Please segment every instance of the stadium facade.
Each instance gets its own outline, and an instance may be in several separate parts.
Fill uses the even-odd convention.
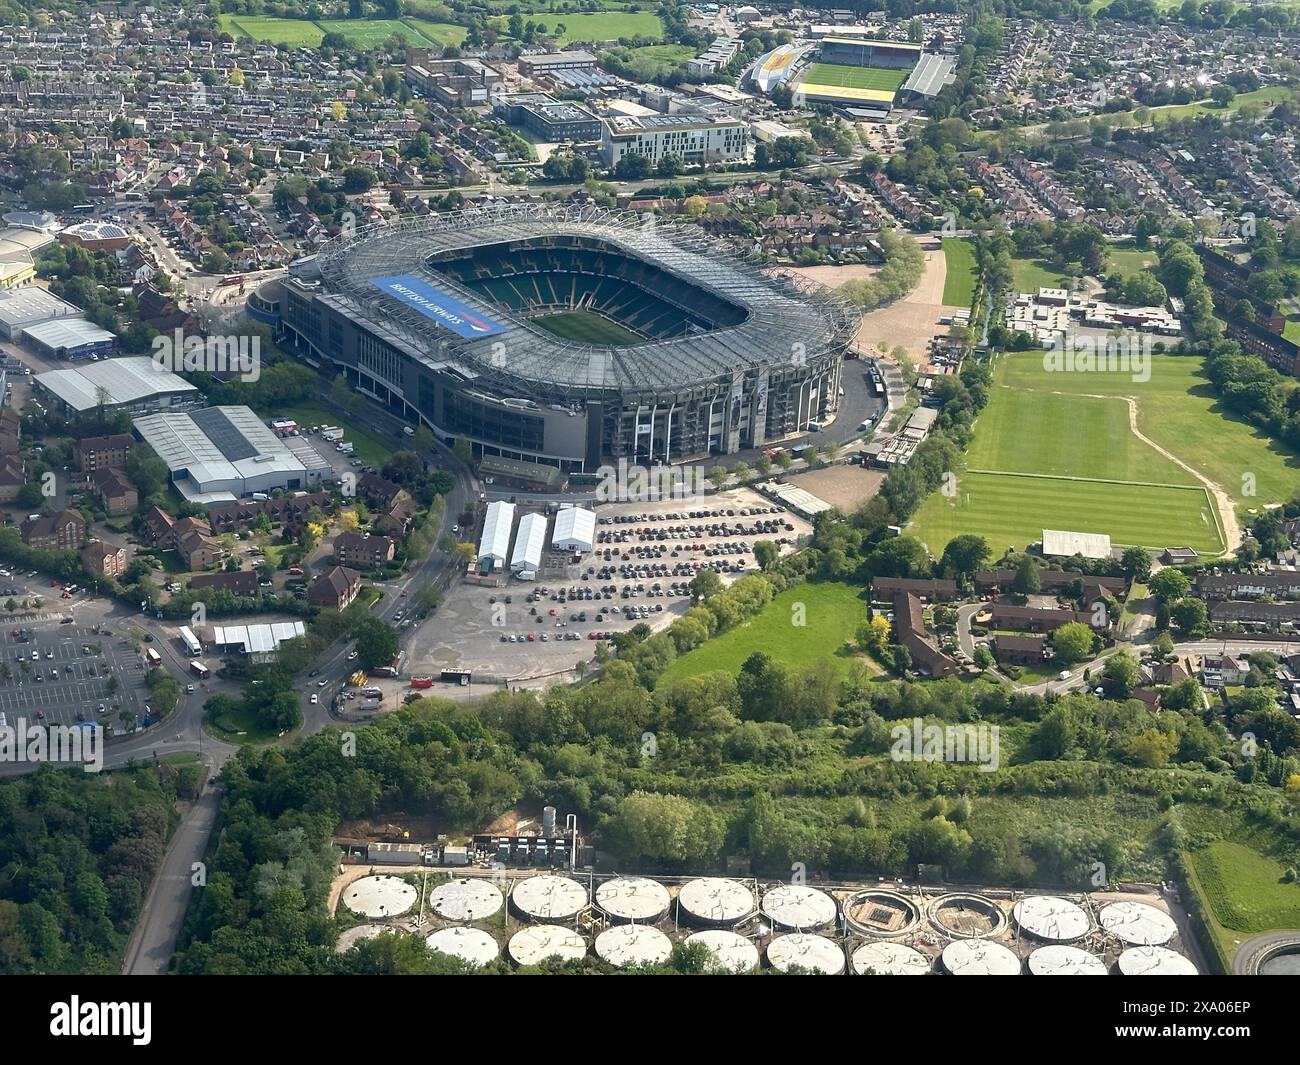
[[[489,206],[364,230],[292,265],[286,279],[266,285],[250,298],[249,313],[274,325],[284,343],[330,376],[337,374],[411,423],[419,419],[446,441],[467,437],[480,453],[551,463],[565,470],[593,472],[610,458],[642,463],[685,461],[762,446],[829,417],[837,407],[843,355],[856,327],[856,315],[824,289],[771,274],[693,226],[656,223],[656,218],[590,207],[515,204]]]

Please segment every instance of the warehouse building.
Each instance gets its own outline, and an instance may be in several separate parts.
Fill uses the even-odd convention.
[[[110,355],[116,343],[116,335],[81,317],[67,317],[41,323],[27,327],[24,332],[25,343],[35,352],[47,358],[75,359],[97,359]]]
[[[49,371],[33,377],[36,395],[42,403],[70,418],[103,409],[107,414],[124,413],[140,415],[162,410],[184,410],[202,406],[205,400],[197,388],[174,373],[162,370],[147,356],[135,356],[91,362],[72,368]]]
[[[301,489],[317,471],[308,471],[279,438],[246,406],[210,407],[187,413],[158,413],[134,420],[135,432],[150,445],[168,467],[173,486],[187,501],[204,506],[232,503],[244,496],[280,489]]]
[[[21,341],[27,328],[57,319],[81,317],[82,310],[42,288],[0,291],[0,339],[16,342]]]
[[[552,541],[553,548],[558,551],[571,551],[585,554],[592,551],[595,543],[596,516],[592,511],[577,507],[564,507],[557,512]]]
[[[516,505],[503,501],[495,501],[488,506],[483,532],[480,540],[478,566],[481,573],[501,569],[507,561]]]
[[[545,545],[547,528],[547,520],[544,514],[533,512],[524,515],[520,522],[513,553],[511,557],[511,569],[515,576],[527,580],[535,579],[540,568],[543,550]]]

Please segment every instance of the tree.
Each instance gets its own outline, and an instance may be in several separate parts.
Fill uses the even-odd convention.
[[[1108,693],[1117,698],[1122,699],[1128,698],[1139,683],[1140,678],[1137,660],[1125,650],[1111,656],[1106,662],[1102,673]]]
[[[940,560],[944,573],[968,575],[978,570],[987,560],[991,553],[987,541],[981,536],[973,534],[962,534],[949,541]]]
[[[1179,634],[1188,639],[1206,635],[1209,631],[1208,611],[1203,600],[1192,597],[1184,597],[1173,604],[1170,610],[1171,621]]]
[[[1058,660],[1064,664],[1071,665],[1087,660],[1092,654],[1094,639],[1092,630],[1087,624],[1080,622],[1071,622],[1057,628],[1051,635],[1050,640]]]
[[[754,543],[753,551],[760,570],[767,571],[779,556],[779,549],[773,541],[765,540],[759,540]]]
[[[722,590],[722,579],[716,571],[709,569],[700,569],[690,583],[690,590],[693,602],[705,602]]]
[[[987,645],[980,644],[975,647],[972,659],[975,665],[982,670],[986,670],[994,666],[995,660]]]
[[[1135,583],[1146,583],[1151,576],[1152,562],[1150,554],[1143,548],[1139,546],[1134,546],[1126,549],[1123,554],[1121,564],[1124,574],[1129,581]]]
[[[709,807],[675,795],[635,791],[619,802],[616,811],[599,825],[599,833],[606,846],[625,863],[661,868],[680,868],[706,866],[715,861],[724,837],[724,826],[720,817]]]
[[[649,176],[652,168],[648,157],[635,153],[626,153],[619,160],[614,169],[615,177],[620,180],[640,180]]]
[[[427,425],[421,424],[416,430],[411,439],[412,446],[416,452],[426,452],[432,450],[435,442],[433,434]]]
[[[1148,582],[1148,589],[1158,602],[1167,606],[1174,601],[1186,596],[1190,590],[1191,584],[1188,578],[1181,571],[1171,568],[1165,568],[1152,576]]]
[[[1024,555],[1017,566],[1012,589],[1021,594],[1037,594],[1041,589],[1041,581],[1036,564],[1030,556]]]
[[[379,619],[371,616],[365,616],[353,626],[354,643],[362,669],[389,665],[400,649],[397,633],[391,626]]]

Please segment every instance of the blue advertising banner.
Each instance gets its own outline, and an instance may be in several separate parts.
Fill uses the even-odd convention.
[[[381,291],[410,305],[431,319],[465,339],[494,335],[503,332],[506,327],[479,314],[448,294],[412,275],[394,275],[373,279],[369,282]]]

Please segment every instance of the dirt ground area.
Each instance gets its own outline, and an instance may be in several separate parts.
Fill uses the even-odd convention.
[[[886,476],[886,471],[846,464],[838,464],[817,470],[790,476],[786,480],[838,508],[842,513],[847,514],[876,495]]]
[[[875,275],[880,269],[879,265],[857,264],[849,265],[827,265],[791,268],[785,272],[793,276],[807,278],[833,289],[838,287],[848,281],[866,278]]]
[[[914,364],[919,364],[923,359],[928,343],[934,336],[946,333],[946,327],[939,325],[939,318],[964,309],[943,304],[942,297],[946,276],[946,260],[941,248],[927,248],[924,272],[917,287],[902,300],[864,315],[857,334],[857,344],[862,349],[903,347]]]

